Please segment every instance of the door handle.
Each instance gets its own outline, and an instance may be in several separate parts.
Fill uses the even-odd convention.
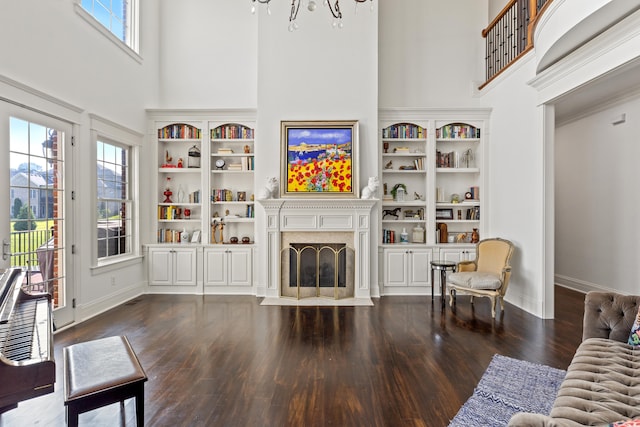
[[[11,254],[10,247],[10,243],[7,239],[3,239],[2,244],[2,256],[3,260],[7,260]]]

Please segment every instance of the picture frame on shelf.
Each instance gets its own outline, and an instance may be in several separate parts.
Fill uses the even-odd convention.
[[[281,121],[281,197],[299,197],[320,198],[324,197],[351,198],[359,198],[358,169],[358,121],[350,120],[337,120],[333,121]]]
[[[452,220],[453,218],[453,209],[447,208],[439,208],[441,209],[436,209],[436,219],[439,220]]]
[[[191,239],[191,243],[199,243],[200,239],[200,230],[195,230],[192,234]]]

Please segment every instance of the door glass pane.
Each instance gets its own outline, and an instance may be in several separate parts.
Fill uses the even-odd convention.
[[[13,117],[10,120],[10,175],[11,267],[24,267],[29,272],[25,286],[30,292],[48,292],[52,294],[55,308],[61,307],[64,303],[65,282],[64,255],[64,202],[65,198],[63,178],[64,173],[64,132],[38,124]]]

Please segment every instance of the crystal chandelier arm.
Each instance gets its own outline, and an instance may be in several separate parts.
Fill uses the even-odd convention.
[[[271,0],[251,0],[254,4],[256,1],[261,4],[266,4],[270,3]],[[358,0],[357,0],[355,1],[360,1]]]

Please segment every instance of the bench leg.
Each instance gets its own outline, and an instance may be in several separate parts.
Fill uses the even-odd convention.
[[[138,427],[144,427],[144,383],[140,383],[138,390],[135,395],[136,413],[136,421]]]
[[[67,426],[70,427],[77,427],[78,425],[78,421],[79,413],[74,406],[70,405],[66,407],[66,416]]]

